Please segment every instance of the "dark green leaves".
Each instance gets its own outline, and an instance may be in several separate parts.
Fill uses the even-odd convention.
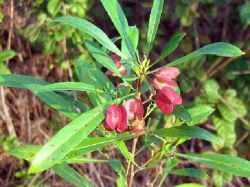
[[[170,40],[165,47],[161,53],[161,55],[157,58],[156,62],[158,62],[162,60],[169,55],[177,48],[179,44],[186,34],[187,33],[177,33],[179,34],[175,34]]]
[[[203,129],[197,127],[181,126],[177,126],[179,127],[165,128],[158,130],[154,131],[154,135],[155,134],[159,136],[164,138],[165,137],[170,137],[187,138],[196,138],[206,140],[212,142],[216,140],[216,137],[209,132]]]
[[[122,57],[124,57],[126,58],[121,52],[115,45],[102,30],[97,27],[93,24],[83,19],[71,16],[67,16],[69,17],[62,17],[55,20],[55,21],[67,24],[71,26],[79,29],[85,32],[97,40],[98,42],[111,51]]]
[[[216,42],[218,43],[213,43],[205,46],[185,56],[175,60],[172,62],[166,65],[166,67],[173,66],[175,66],[186,62],[191,60],[192,59],[202,55],[214,55],[228,57],[236,57],[244,54],[239,48],[231,44],[226,43],[222,42]]]
[[[162,11],[164,3],[164,0],[154,0],[153,5],[150,16],[148,29],[147,38],[147,49],[146,53],[148,57],[148,55],[152,48],[153,44],[158,28],[160,21]]]
[[[48,83],[42,80],[35,78],[27,76],[17,75],[0,75],[0,85],[10,87],[21,88],[25,88],[30,90],[42,100],[49,105],[54,108],[65,114],[67,116],[71,118],[75,118],[79,115],[77,111],[73,108],[71,104],[65,100],[62,96],[53,92],[47,92],[39,93],[38,91],[42,86],[47,85],[48,85]]]
[[[61,160],[72,150],[85,138],[96,128],[96,126],[100,124],[104,117],[103,111],[103,107],[99,107],[86,112],[81,115],[66,126],[59,131],[55,136],[50,139],[48,143],[44,145],[40,151],[37,154],[32,162],[31,166],[29,170],[30,173],[37,173],[47,169],[57,163]]]
[[[228,173],[230,173],[237,176],[246,177],[250,177],[250,162],[241,158],[233,156],[224,155],[220,154],[184,154],[176,153],[177,156],[180,157],[199,163],[203,164],[209,167]]]

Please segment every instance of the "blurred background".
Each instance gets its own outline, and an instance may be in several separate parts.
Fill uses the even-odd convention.
[[[247,54],[237,58],[227,58],[211,56],[197,58],[188,64],[180,67],[181,75],[178,79],[183,98],[187,106],[191,106],[195,103],[205,103],[210,105],[216,110],[202,126],[217,135],[219,139],[218,144],[213,145],[197,140],[188,141],[180,147],[180,151],[204,152],[208,150],[223,154],[236,155],[250,160],[250,113],[250,2],[246,0],[166,0],[157,37],[150,59],[155,59],[160,53],[172,35],[179,32],[185,32],[186,36],[177,50],[165,60],[160,62],[159,66],[168,63],[173,59],[189,53],[209,43],[223,41],[231,43],[241,48]],[[90,36],[66,25],[50,25],[51,20],[64,15],[73,15],[89,20],[104,30],[110,38],[117,36],[118,34],[108,16],[98,0],[0,0],[0,74],[8,73],[28,75],[52,82],[71,81],[78,81],[74,69],[74,61],[80,57],[95,63],[83,44],[83,40]],[[43,144],[56,132],[69,121],[69,119],[46,105],[28,91],[0,87],[0,186],[72,186],[58,177],[51,171],[47,171],[40,174],[29,176],[27,174],[28,163],[14,158],[7,153],[13,146],[23,144]],[[203,181],[187,177],[169,175],[163,186],[172,186],[186,182],[200,182],[207,186],[243,187],[250,186],[250,179],[235,177],[221,172],[208,170],[202,166],[184,161],[180,167],[190,166],[205,169],[211,177]],[[140,51],[145,50],[148,21],[152,4],[152,0],[119,0],[124,10],[130,25],[137,25],[140,31],[140,40],[139,47]],[[116,176],[106,164],[73,165],[81,174],[85,174],[99,186],[114,186]],[[135,176],[135,186],[146,186],[147,180],[155,170],[140,172]],[[157,111],[153,117],[153,125],[168,122],[168,118]],[[136,159],[144,161],[144,154]]]

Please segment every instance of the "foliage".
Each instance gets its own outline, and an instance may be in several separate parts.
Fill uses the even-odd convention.
[[[77,43],[80,51],[85,51],[81,44],[84,44],[95,61],[94,65],[84,55],[74,62],[74,69],[76,78],[80,82],[72,82],[50,83],[33,77],[18,75],[0,75],[0,85],[10,87],[28,89],[46,103],[72,120],[60,130],[43,146],[33,145],[19,146],[9,151],[13,156],[30,161],[29,174],[35,174],[50,169],[69,182],[77,186],[93,186],[89,180],[69,165],[71,163],[102,163],[107,161],[118,175],[117,186],[132,186],[135,169],[141,170],[163,166],[164,170],[162,175],[158,174],[162,185],[168,174],[187,176],[203,179],[208,177],[206,172],[193,168],[176,169],[182,158],[214,169],[213,176],[214,181],[221,180],[215,184],[222,184],[221,175],[227,174],[227,180],[231,179],[231,175],[246,177],[250,176],[250,162],[232,154],[228,155],[226,149],[233,149],[235,142],[235,126],[238,119],[242,120],[247,113],[244,103],[238,98],[235,90],[221,88],[215,80],[211,79],[204,81],[204,77],[198,80],[202,83],[201,95],[196,98],[193,106],[185,106],[181,97],[181,90],[174,80],[180,73],[178,69],[171,66],[188,67],[193,59],[198,61],[190,64],[194,66],[206,55],[211,55],[236,58],[244,54],[238,47],[225,42],[218,42],[206,45],[182,57],[175,59],[166,65],[160,67],[159,63],[172,53],[178,46],[186,34],[182,33],[174,35],[157,59],[150,58],[160,21],[164,1],[155,0],[150,15],[147,36],[147,46],[143,56],[139,56],[138,45],[139,31],[136,26],[130,26],[122,9],[117,0],[101,0],[102,5],[110,17],[119,34],[118,38],[121,40],[121,46],[117,46],[114,41],[102,30],[86,19],[66,15],[74,13],[78,16],[84,17],[86,9],[81,8],[81,1],[72,1],[68,4],[55,0],[50,0],[46,7],[46,11],[50,17],[43,13],[39,15],[39,23],[27,27],[23,34],[29,37],[31,41],[46,42],[45,53],[55,53],[64,59],[66,54],[61,55],[62,50],[57,44],[62,41]],[[202,154],[181,153],[177,150],[178,146],[193,138],[204,140],[211,143],[217,153]],[[120,151],[127,162],[127,166],[116,158],[101,152],[102,148],[110,149],[111,145]],[[202,128],[194,126],[205,122],[212,113],[216,135]],[[138,164],[134,157],[146,149],[152,155],[146,162]],[[82,156],[99,150],[105,159],[88,159]],[[126,141],[134,139],[131,153],[126,145]],[[47,24],[51,17],[55,21],[44,31],[42,25]],[[129,109],[124,109],[129,98],[135,102]],[[135,150],[138,139],[142,139],[143,143],[139,150]],[[35,5],[43,6],[46,1],[36,1]],[[181,184],[180,186],[203,186],[198,184]],[[190,20],[183,20],[182,23],[186,26],[190,25]],[[130,112],[134,115],[131,119],[126,118]],[[151,115],[156,115],[156,120],[151,121]],[[198,77],[194,72],[189,78]],[[81,99],[83,91],[87,98]],[[117,61],[111,57],[116,54]],[[73,98],[72,94],[79,96]],[[187,93],[192,89],[186,89]],[[187,14],[191,11],[186,9]],[[120,130],[119,126],[125,127]],[[75,37],[80,39],[76,41]],[[248,124],[244,125],[248,128]]]

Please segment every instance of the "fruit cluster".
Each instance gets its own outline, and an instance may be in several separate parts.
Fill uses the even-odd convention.
[[[135,134],[139,135],[143,134],[145,129],[144,108],[141,99],[137,99],[133,98],[126,101],[123,107],[121,104],[120,106],[116,105],[110,105],[107,109],[105,121],[103,126],[109,131],[115,130],[119,133],[124,132],[128,129],[128,121],[133,120],[131,126],[131,132],[135,133]],[[174,67],[165,68],[160,70],[155,73],[152,83],[157,92],[155,96],[155,100],[156,104],[160,110],[166,114],[170,114],[174,111],[174,106],[182,104],[182,99],[180,95],[174,90],[174,87],[177,87],[177,83],[173,79],[179,76],[180,73],[178,69]],[[120,58],[115,55],[110,55],[116,66],[122,75],[126,75],[127,72],[125,68],[120,62]],[[104,75],[110,75],[114,76],[111,71],[107,71]]]

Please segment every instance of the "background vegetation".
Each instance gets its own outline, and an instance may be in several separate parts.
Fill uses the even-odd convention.
[[[202,123],[203,127],[214,132],[220,140],[219,144],[211,145],[199,140],[194,140],[187,142],[180,147],[181,150],[188,150],[192,152],[206,152],[210,150],[220,153],[240,156],[250,161],[250,113],[250,6],[250,2],[242,0],[170,0],[165,2],[164,10],[156,43],[155,52],[151,54],[151,59],[156,59],[172,35],[178,32],[185,32],[186,36],[176,52],[158,65],[160,66],[179,56],[181,56],[212,42],[223,41],[229,42],[241,48],[247,54],[238,58],[227,58],[211,56],[198,58],[194,60],[186,66],[181,66],[181,76],[178,80],[184,101],[190,106],[197,102],[211,105],[215,110],[207,122]],[[78,79],[76,74],[74,62],[79,58],[95,63],[83,45],[84,39],[90,37],[75,28],[58,25],[51,25],[49,21],[64,15],[73,15],[87,19],[99,26],[112,38],[118,35],[99,1],[91,0],[67,0],[63,1],[57,0],[1,0],[0,7],[0,74],[7,73],[31,75],[52,82],[58,82]],[[43,103],[28,91],[1,87],[0,94],[0,186],[37,186],[71,186],[53,174],[53,170],[32,176],[27,175],[28,163],[18,160],[6,153],[14,146],[21,144],[42,144],[70,120]],[[147,24],[152,4],[151,1],[119,0],[130,23],[139,26],[142,47],[146,45]],[[108,164],[95,164],[73,165],[79,172],[86,175],[100,186],[115,185],[116,173],[111,173]],[[209,179],[200,181],[207,186],[250,186],[250,179],[235,177],[215,170]],[[165,183],[168,187],[187,182],[196,182],[201,180],[188,177],[181,177],[168,175]],[[156,172],[152,170],[135,176],[136,186],[145,186],[149,176]],[[169,119],[157,112],[152,119],[152,124],[156,126],[159,122],[167,125]],[[198,168],[203,167],[197,164],[193,165],[187,161],[182,163],[183,167],[192,166]],[[144,160],[143,154],[138,160]],[[82,105],[83,110],[88,106]]]

